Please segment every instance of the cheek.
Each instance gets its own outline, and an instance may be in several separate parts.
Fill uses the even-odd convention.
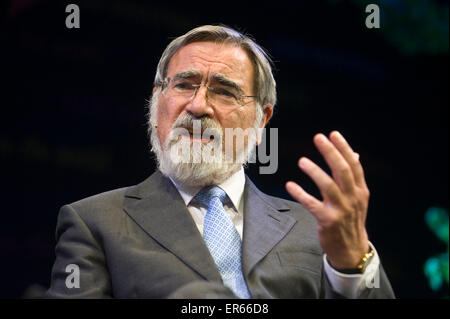
[[[229,149],[236,149],[235,139],[230,138],[226,139],[225,134],[225,128],[242,128],[242,130],[246,130],[248,128],[252,128],[256,117],[256,112],[250,109],[246,109],[242,110],[237,110],[229,114],[226,114],[220,118],[220,123],[224,130],[223,143],[223,147],[225,151],[225,146],[228,142]],[[244,142],[247,146],[247,137],[244,137]]]
[[[220,116],[218,120],[224,131],[223,141],[223,145],[225,145],[225,128],[240,128],[245,131],[248,128],[252,128],[256,117],[256,113],[250,109],[246,109],[244,110],[237,110],[228,114],[224,114]],[[244,140],[247,141],[247,139]]]
[[[246,128],[253,127],[254,122],[256,117],[256,112],[253,110],[249,108],[241,108],[243,109],[238,109],[230,114],[224,117],[224,122],[227,124],[222,127],[228,127],[237,128],[239,127],[245,130]]]
[[[160,104],[159,102],[157,113],[158,125],[157,130],[161,145],[163,145],[168,135],[173,124],[176,120],[181,112],[181,108],[177,106],[174,102],[169,99],[161,99]]]

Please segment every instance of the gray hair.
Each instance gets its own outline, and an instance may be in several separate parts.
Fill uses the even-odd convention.
[[[264,49],[260,46],[248,35],[243,34],[229,27],[221,25],[205,25],[196,28],[179,37],[175,38],[166,48],[163,53],[158,64],[154,82],[155,87],[160,87],[167,75],[169,62],[173,55],[180,49],[190,43],[208,41],[235,45],[243,49],[248,55],[254,66],[254,85],[257,104],[263,107],[267,104],[276,105],[276,84],[272,72],[272,67],[273,63],[271,59]]]

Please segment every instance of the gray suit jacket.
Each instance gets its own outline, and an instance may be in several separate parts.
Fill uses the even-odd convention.
[[[203,240],[181,197],[171,181],[157,171],[139,185],[103,193],[62,207],[59,214],[56,235],[56,259],[52,271],[51,286],[47,292],[47,297],[101,298],[105,297],[128,298],[167,298],[180,289],[196,281],[210,282],[215,286],[221,282],[221,277]],[[322,251],[318,242],[315,219],[298,203],[269,196],[263,193],[246,177],[244,196],[243,271],[252,298],[336,298],[341,297],[331,289],[323,269]],[[368,297],[389,298],[394,296],[386,275],[381,268],[380,288],[368,289]],[[72,263],[79,267],[80,281],[79,288],[68,288],[65,283],[69,275],[65,268]]]

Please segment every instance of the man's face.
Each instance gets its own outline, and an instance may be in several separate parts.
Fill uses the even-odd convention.
[[[168,68],[167,77],[173,79],[176,75],[186,71],[194,71],[200,75],[194,80],[200,84],[214,85],[214,75],[222,76],[238,85],[246,95],[255,95],[253,84],[254,70],[252,63],[244,50],[238,47],[226,44],[219,44],[211,42],[197,42],[186,45],[176,52],[171,59]],[[157,111],[158,124],[157,129],[160,144],[164,145],[172,126],[180,115],[189,114],[197,118],[205,116],[210,118],[224,128],[239,128],[246,129],[254,125],[256,113],[255,99],[241,107],[235,108],[231,110],[218,107],[212,103],[208,103],[206,96],[206,87],[199,88],[194,98],[190,99],[182,99],[163,94],[159,95]]]

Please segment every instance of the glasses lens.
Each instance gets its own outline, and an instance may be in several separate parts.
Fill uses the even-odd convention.
[[[208,91],[209,97],[212,103],[214,103],[219,106],[224,107],[234,107],[238,105],[239,105],[240,96],[238,92],[234,89],[228,87],[222,86],[212,86],[208,88]]]
[[[228,109],[238,107],[243,105],[243,99],[242,95],[238,90],[222,85],[216,85],[208,86],[200,84],[188,79],[179,79],[181,80],[171,81],[169,79],[168,91],[167,93],[173,96],[188,99],[194,98],[200,86],[206,86],[207,90],[206,97],[208,102],[215,106],[222,108]]]
[[[192,81],[186,80],[179,80],[177,81],[173,81],[171,86],[169,86],[172,92],[172,94],[176,95],[185,96],[189,97],[193,95],[198,85],[195,85]]]

